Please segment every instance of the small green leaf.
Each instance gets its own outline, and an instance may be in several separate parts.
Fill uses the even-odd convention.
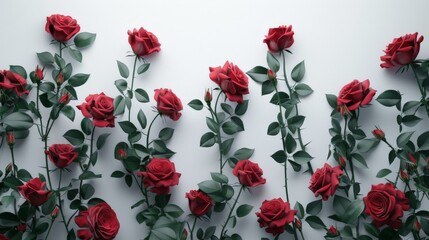
[[[158,136],[161,140],[166,141],[170,139],[172,138],[170,137],[172,137],[174,133],[174,129],[172,128],[165,127],[167,128],[163,128],[159,133],[159,136]]]
[[[295,88],[296,93],[301,97],[305,97],[313,93],[313,89],[309,86],[308,85],[303,83],[300,83],[296,85]]]
[[[76,146],[80,145],[84,142],[85,138],[84,134],[80,131],[75,129],[70,129],[72,130],[68,130],[63,136],[65,138],[73,145]]]
[[[390,169],[381,169],[376,175],[377,178],[383,178],[388,175],[392,172]]]
[[[87,171],[83,173],[79,176],[80,181],[81,180],[86,180],[100,178],[103,176],[100,174],[96,174],[91,171]]]
[[[180,207],[174,204],[168,204],[168,205],[164,207],[163,211],[168,215],[174,218],[177,218],[181,216],[184,212]]]
[[[7,129],[14,130],[25,130],[30,128],[33,124],[33,120],[28,114],[21,112],[13,112],[1,120],[0,121],[1,123],[2,121],[4,125],[7,125]]]
[[[221,187],[220,184],[214,181],[210,180],[206,180],[198,184],[199,189],[204,192],[208,194],[212,193],[219,192],[221,191]]]
[[[359,152],[365,153],[368,152],[374,148],[379,144],[380,140],[376,138],[372,138],[370,139],[364,139],[359,142],[357,146]]]
[[[271,81],[272,80],[268,80],[264,82],[263,81],[261,88],[261,95],[266,95],[271,93],[275,91],[275,82]]]
[[[10,212],[4,212],[0,213],[0,226],[5,227],[14,227],[20,224],[20,221],[18,217],[14,214]]]
[[[136,131],[137,131],[137,129],[133,123],[129,121],[122,121],[117,123],[119,124],[119,125],[124,132],[130,134]]]
[[[122,62],[117,60],[117,65],[121,76],[126,79],[129,77],[129,70],[127,66],[123,63]]]
[[[147,119],[143,111],[140,109],[137,116],[137,119],[142,129],[145,129],[147,124]]]
[[[311,215],[318,215],[322,209],[323,205],[322,199],[320,199],[309,203],[306,207],[306,212]]]
[[[294,207],[294,210],[298,211],[297,212],[296,214],[299,219],[300,219],[304,218],[305,212],[304,213],[304,208],[301,203],[297,202],[296,203]]]
[[[17,65],[10,65],[10,71],[15,73],[21,76],[25,79],[27,78],[27,73],[25,69],[21,66]]]
[[[419,123],[422,119],[421,118],[414,115],[407,115],[402,117],[402,122],[405,126],[409,127],[413,127]]]
[[[80,194],[82,197],[82,198],[86,200],[91,198],[94,195],[95,191],[94,187],[92,185],[88,184],[83,184],[81,188],[81,190]]]
[[[398,91],[394,90],[386,90],[378,96],[376,100],[381,104],[387,107],[391,107],[397,105],[401,100],[401,95]]]
[[[273,122],[268,126],[267,133],[267,134],[273,136],[277,135],[280,131],[280,124],[277,122]]]
[[[90,76],[89,74],[78,73],[78,74],[73,75],[68,81],[70,85],[74,87],[78,87],[86,83]]]
[[[347,223],[352,224],[356,222],[363,211],[364,211],[365,207],[363,200],[359,199],[355,199],[346,209],[344,215],[344,221],[345,219]]]
[[[40,52],[42,53],[37,53],[37,56],[39,60],[42,64],[43,65],[49,65],[54,63],[54,58],[52,54],[48,52]]]
[[[294,161],[299,164],[302,165],[308,163],[312,159],[314,158],[307,153],[308,152],[302,151],[297,151],[293,156]]]
[[[77,61],[80,62],[82,62],[82,54],[79,50],[71,48],[72,47],[68,47],[68,51],[71,57]]]
[[[245,114],[247,110],[248,106],[248,104],[249,100],[244,100],[243,103],[239,104],[237,104],[235,109],[234,111],[236,115],[240,116]]]
[[[287,156],[285,152],[282,150],[280,150],[278,151],[271,155],[271,156],[275,161],[279,163],[283,163],[287,160]]]
[[[332,94],[326,94],[326,98],[328,103],[333,109],[337,109],[337,96],[336,96]]]
[[[75,117],[75,112],[74,108],[68,105],[67,105],[62,108],[61,109],[61,113],[65,116],[72,121],[74,121]]]
[[[404,132],[400,134],[397,138],[396,143],[397,141],[397,146],[400,148],[404,147],[407,144],[414,132]]]
[[[237,208],[236,213],[237,217],[239,217],[240,218],[245,216],[249,214],[253,208],[253,206],[246,204],[242,204],[244,205],[241,205]]]
[[[142,103],[146,103],[150,101],[149,98],[148,93],[144,90],[140,88],[137,88],[135,91],[135,95],[137,100]]]
[[[199,111],[200,110],[203,108],[203,104],[200,100],[196,99],[193,100],[188,103],[188,107],[189,106],[194,109]]]
[[[114,116],[117,116],[123,114],[125,110],[125,100],[123,96],[122,95],[118,95],[114,100]]]
[[[100,135],[97,140],[97,149],[101,149],[104,145],[107,139],[110,135],[110,133],[104,133]]]
[[[150,66],[150,63],[145,63],[140,66],[139,67],[137,70],[138,75],[139,74],[142,74],[148,70]]]
[[[303,78],[305,74],[305,65],[304,61],[302,61],[296,65],[293,69],[291,73],[291,78],[296,82],[300,82]]]
[[[111,177],[116,178],[121,178],[125,176],[125,175],[126,174],[121,171],[117,171],[119,170],[115,171],[111,174]]]
[[[306,221],[312,228],[317,229],[326,229],[326,226],[320,218],[316,216],[309,216],[305,219]]]
[[[211,174],[211,179],[212,177],[213,181],[220,183],[227,184],[229,181],[228,177],[226,175],[219,173],[213,172],[209,173]]]
[[[200,142],[200,147],[209,147],[213,146],[216,142],[217,139],[215,134],[212,132],[207,132],[201,137]]]
[[[248,74],[250,78],[257,82],[262,83],[268,80],[269,80],[267,75],[268,69],[264,67],[260,66],[256,66],[247,72],[247,76]]]
[[[417,138],[417,144],[419,148],[419,150],[429,150],[429,131],[427,131],[423,133]]]
[[[87,47],[92,44],[95,40],[96,38],[96,34],[87,32],[80,32],[82,33],[78,33],[74,39],[74,44],[75,42],[76,47],[82,48]]]
[[[254,149],[245,148],[241,148],[234,152],[233,156],[239,160],[247,160],[253,155],[254,151]]]
[[[267,51],[267,63],[270,69],[274,71],[274,72],[278,72],[280,68],[280,64],[276,57],[271,53],[272,52]]]
[[[286,103],[289,99],[289,95],[287,93],[283,92],[276,92],[272,97],[270,101],[270,103],[277,105],[282,105]]]

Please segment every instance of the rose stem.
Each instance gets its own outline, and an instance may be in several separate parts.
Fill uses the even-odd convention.
[[[194,220],[193,222],[192,229],[190,226],[188,222],[187,223],[188,227],[190,231],[190,236],[191,240],[193,240],[193,234],[195,226],[196,226],[197,218],[198,217],[194,216]]]
[[[208,103],[208,107],[213,120],[216,122],[217,126],[217,139],[220,157],[219,156],[220,167],[219,171],[221,175],[223,170],[224,165],[223,163],[222,144],[221,137],[220,124],[219,120],[217,116],[217,110],[218,102],[220,98],[222,91],[220,91],[217,97],[215,103],[215,107],[213,111],[213,107],[212,109],[211,104]]]
[[[146,148],[149,149],[149,145],[153,142],[148,141],[150,140],[150,135],[151,129],[155,121],[161,114],[159,112],[153,119],[150,124],[148,130],[146,138]]]
[[[242,186],[241,187],[239,191],[232,207],[231,208],[226,221],[222,228],[221,232],[220,239],[223,239],[224,234],[226,233],[225,229],[228,223],[233,211],[234,210],[240,196],[242,192],[242,190],[246,187]]]
[[[62,175],[63,169],[60,169],[59,179],[58,188],[57,197],[58,195],[59,208],[62,219],[67,232],[69,232],[68,228],[68,224],[66,222],[64,213],[62,207],[62,203],[61,196],[60,192],[61,186]]]
[[[12,145],[10,145],[10,150],[12,161],[12,174],[14,177],[18,177],[15,175],[17,175],[15,167],[15,163],[14,150],[14,146]],[[14,211],[16,216],[17,212],[16,203],[17,203],[15,197],[14,200]]]
[[[83,174],[87,172],[91,165],[91,163],[93,152],[93,143],[95,131],[96,127],[94,126],[92,130],[91,137],[90,142],[91,140],[90,147],[90,154],[88,164],[86,168],[85,167],[84,165],[82,168],[83,172],[81,173]],[[79,186],[79,199],[82,200],[81,190],[82,190],[83,181],[81,178]]]
[[[423,87],[418,78],[415,67],[412,63],[411,66],[411,67],[416,80],[418,86],[421,94],[422,96],[421,101],[424,105],[427,115],[429,119],[429,108],[427,104],[426,97],[426,89]]]
[[[132,73],[131,86],[130,92],[131,90],[132,95],[128,97],[130,97],[131,100],[133,95],[133,94],[134,82],[136,66],[138,58],[137,54],[135,57]],[[128,121],[131,121],[131,106],[128,110]]]
[[[287,78],[286,69],[286,65],[285,52],[283,51],[281,51],[281,55],[283,60],[283,73],[285,80],[289,93],[290,97],[291,96],[292,90],[290,86]],[[305,146],[302,141],[301,130],[301,128],[298,128],[298,137],[301,149],[304,151],[305,151]],[[314,173],[311,163],[312,162],[308,162],[307,164],[308,166],[308,170],[312,176],[313,172]],[[296,114],[297,116],[298,114],[298,104],[295,104]]]

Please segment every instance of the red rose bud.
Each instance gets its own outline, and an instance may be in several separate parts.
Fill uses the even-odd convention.
[[[17,230],[20,232],[25,232],[26,228],[26,224],[24,223],[22,223],[17,226]]]
[[[52,219],[54,219],[58,216],[59,210],[58,206],[57,208],[56,206],[53,211],[52,210],[51,215]]]
[[[338,236],[339,235],[337,229],[333,226],[331,226],[328,230],[328,234],[331,234],[333,236]]]
[[[409,153],[408,155],[410,162],[406,162],[408,163],[406,164],[408,172],[413,172],[417,167],[417,161],[415,157],[414,158],[413,154]]]
[[[405,171],[401,170],[400,171],[400,176],[401,180],[405,182],[406,184],[409,180],[409,176]]]
[[[5,171],[6,172],[5,175],[9,175],[7,174],[10,173],[12,171],[13,167],[12,163],[10,163],[6,166]]]
[[[385,140],[385,134],[381,129],[377,128],[373,130],[372,133],[374,136],[376,138],[383,141]]]
[[[342,169],[344,169],[346,165],[346,162],[344,157],[342,156],[340,156],[339,159],[339,164]]]
[[[34,74],[36,80],[39,81],[43,80],[44,79],[43,70],[38,67],[40,66],[37,66]]]
[[[205,93],[204,99],[207,104],[210,104],[212,100],[212,96],[211,92],[207,89]]]
[[[118,150],[118,155],[119,159],[123,160],[124,159],[127,157],[126,154],[125,150],[121,148],[119,149]]]
[[[299,219],[295,219],[295,225],[298,230],[301,231],[302,227],[302,223]]]
[[[417,218],[416,218],[413,225],[413,231],[415,232],[419,232],[421,228],[420,222],[419,222]]]
[[[57,75],[56,82],[58,86],[61,86],[63,84],[64,80],[64,76],[61,72]]]
[[[63,105],[67,105],[70,102],[71,98],[70,94],[66,93],[65,94],[61,96],[59,100],[58,99],[59,104]]]
[[[269,69],[267,73],[268,77],[269,80],[274,81],[276,80],[276,74],[273,70]]]
[[[14,147],[15,141],[14,133],[12,132],[8,132],[7,135],[7,141],[8,145],[12,147],[13,145]]]

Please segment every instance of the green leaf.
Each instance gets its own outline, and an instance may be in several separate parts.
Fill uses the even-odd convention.
[[[304,213],[304,208],[301,203],[297,202],[296,203],[294,207],[294,210],[298,211],[297,212],[296,214],[299,219],[300,219],[304,218],[305,212]]]
[[[322,209],[323,205],[322,199],[320,199],[309,203],[306,207],[306,212],[311,215],[318,215]]]
[[[422,133],[417,139],[417,144],[419,148],[419,150],[429,150],[429,131]]]
[[[308,154],[307,152],[303,151],[297,151],[293,156],[294,161],[301,165],[308,163],[313,157]]]
[[[413,127],[419,123],[422,119],[421,118],[414,115],[407,115],[402,117],[402,122],[405,126],[409,127]]]
[[[125,109],[125,100],[123,96],[119,95],[114,99],[114,116],[120,115],[124,113]]]
[[[200,147],[209,147],[213,146],[216,142],[217,139],[215,134],[212,132],[208,132],[203,135],[202,136],[200,140]]]
[[[337,96],[336,96],[332,94],[326,94],[326,98],[328,103],[333,109],[337,109]]]
[[[344,221],[345,219],[347,223],[351,224],[355,223],[358,219],[360,215],[361,215],[365,208],[364,202],[360,199],[355,199],[346,209],[344,215]]]
[[[244,130],[241,126],[237,125],[235,122],[231,121],[227,121],[222,125],[222,129],[226,134],[231,135]]]
[[[137,116],[137,119],[142,129],[145,129],[147,124],[147,119],[143,111],[140,109]]]
[[[211,179],[212,177],[213,181],[220,183],[227,184],[229,181],[228,177],[226,175],[219,173],[213,172],[209,173],[211,174]]]
[[[280,150],[278,151],[271,155],[271,156],[275,161],[279,163],[283,163],[287,160],[287,156],[285,152],[282,150]]]
[[[372,235],[376,237],[378,237],[380,233],[380,230],[372,224],[368,223],[364,223],[364,227],[367,232]]]
[[[353,160],[355,161],[353,162],[356,167],[361,168],[368,168],[365,158],[362,157],[362,155],[355,153],[351,155]]]
[[[74,121],[75,117],[75,112],[74,108],[68,105],[65,106],[64,105],[62,109],[61,107],[61,113],[65,116],[72,121]]]
[[[149,98],[148,93],[144,90],[140,88],[138,88],[135,90],[135,94],[136,98],[139,102],[146,103],[150,101]]]
[[[171,128],[165,127],[167,128],[163,128],[159,133],[159,137],[158,135],[159,139],[160,139],[164,141],[168,141],[172,137],[174,133],[174,129],[172,128]]]
[[[317,229],[325,229],[326,227],[326,226],[320,218],[316,216],[308,216],[305,220],[312,228]]]
[[[87,135],[90,135],[92,132],[92,130],[94,126],[91,120],[87,118],[83,118],[81,122],[81,128],[83,132]]]
[[[10,212],[4,212],[0,213],[0,226],[5,227],[14,227],[20,224],[20,221],[18,217],[14,214]]]
[[[117,170],[115,171],[111,174],[111,177],[116,178],[121,178],[125,176],[125,172],[124,174],[122,171]]]
[[[397,105],[401,100],[401,95],[398,91],[394,90],[386,90],[378,96],[376,100],[381,104],[387,107],[391,107]]]
[[[254,151],[254,149],[245,148],[241,148],[234,152],[233,156],[239,160],[247,160],[253,155]]]
[[[148,240],[176,240],[176,234],[174,230],[168,227],[159,227],[161,228],[152,229],[151,232],[156,238],[152,239],[152,237]]]
[[[286,137],[286,142],[285,140],[286,145],[286,149],[288,153],[291,153],[295,151],[297,146],[296,140],[294,139],[293,135],[289,134],[287,134]]]
[[[268,126],[267,133],[267,134],[273,136],[277,135],[280,131],[280,124],[277,122],[273,122]]]
[[[268,69],[264,67],[260,66],[257,66],[246,72],[249,77],[255,81],[261,83],[265,82],[265,81],[269,80],[267,75],[268,71]]]
[[[74,44],[75,42],[76,47],[82,48],[87,47],[92,44],[95,40],[96,38],[96,34],[91,33],[87,32],[80,32],[82,33],[78,33],[74,39]]]
[[[71,57],[77,61],[80,62],[82,62],[82,55],[81,51],[80,51],[76,49],[74,49],[70,47],[68,47],[68,51]]]
[[[131,172],[139,169],[140,167],[140,159],[138,157],[132,156],[130,156],[123,160],[123,162],[124,166],[127,170]]]
[[[83,184],[81,188],[81,190],[80,194],[82,197],[82,198],[86,200],[91,198],[94,195],[95,191],[94,187],[92,185],[88,184]]]
[[[193,100],[188,103],[188,107],[189,106],[194,109],[199,111],[200,110],[203,108],[203,104],[200,100],[196,99]]]
[[[211,131],[216,132],[217,132],[219,127],[215,120],[209,117],[206,117],[206,124]]]
[[[230,105],[226,103],[221,103],[221,107],[224,112],[230,115],[233,115],[234,111]]]
[[[40,52],[42,53],[37,53],[37,56],[39,60],[42,64],[42,65],[46,65],[53,64],[54,62],[54,58],[52,54],[48,52]]]
[[[244,100],[243,103],[240,104],[240,103],[236,105],[235,111],[234,111],[236,115],[240,116],[245,114],[247,110],[248,106],[248,104],[249,100]]]
[[[308,85],[303,83],[300,83],[296,85],[295,88],[296,93],[301,97],[304,97],[309,95],[313,93],[313,89],[309,86]]]
[[[148,70],[150,66],[150,63],[145,63],[141,65],[140,65],[137,70],[138,75],[139,74],[142,74]]]
[[[177,218],[181,216],[184,212],[180,207],[174,204],[169,204],[165,206],[163,210],[164,210],[165,213],[174,218]]]
[[[80,145],[84,142],[85,138],[84,134],[80,131],[75,129],[70,129],[72,130],[68,130],[63,136],[65,138],[73,145],[76,146]]]
[[[86,180],[100,178],[103,176],[100,174],[96,174],[91,171],[87,171],[83,173],[79,176],[79,180]]]
[[[56,197],[55,195],[51,195],[48,200],[48,201],[43,204],[42,207],[42,213],[45,215],[50,215],[54,209],[56,205]]]
[[[117,123],[119,124],[119,125],[124,132],[130,134],[136,131],[137,131],[137,129],[133,123],[129,121],[122,121]]]
[[[400,134],[397,138],[396,142],[398,147],[401,148],[405,146],[407,144],[414,132],[404,132]]]
[[[408,115],[412,115],[415,114],[415,113],[420,105],[421,105],[421,102],[419,101],[409,101],[405,103],[402,110],[404,114]]]
[[[300,82],[303,78],[305,74],[305,65],[304,61],[302,61],[296,65],[293,69],[291,73],[291,78],[296,82]]]
[[[10,71],[15,73],[21,76],[25,79],[27,78],[27,73],[25,69],[21,66],[17,65],[10,65]]]
[[[290,132],[294,132],[302,126],[304,122],[305,118],[306,117],[299,115],[297,115],[287,119],[288,128],[292,131]]]
[[[289,95],[287,93],[283,92],[276,92],[272,97],[270,101],[270,103],[277,105],[282,105],[286,103],[289,99]]]
[[[247,215],[252,211],[253,207],[253,206],[247,204],[243,204],[241,205],[237,208],[236,213],[237,217],[241,218],[242,217],[246,216]]]
[[[7,125],[6,129],[15,130],[25,130],[30,128],[33,124],[33,120],[28,114],[21,112],[13,112],[1,120],[0,121],[1,123],[2,121],[4,125]]]
[[[198,184],[199,189],[207,194],[218,192],[222,191],[221,190],[221,188],[220,184],[212,180],[206,180]]]
[[[17,177],[22,180],[26,182],[32,179],[32,177],[30,173],[25,169],[19,169],[17,173]]]
[[[368,152],[374,148],[379,144],[380,140],[376,138],[372,138],[370,139],[364,139],[359,142],[357,146],[359,152],[365,153]]]
[[[276,57],[271,53],[272,52],[267,51],[267,63],[270,69],[274,71],[274,72],[278,72],[280,68],[280,64]]]
[[[129,77],[129,70],[127,66],[123,63],[121,61],[117,60],[117,65],[121,76],[126,79]]]
[[[381,169],[376,175],[377,178],[383,178],[388,175],[392,172],[390,169]]]
[[[275,91],[275,82],[271,81],[272,80],[268,80],[264,82],[263,81],[261,88],[261,95],[266,95],[271,93]]]
[[[74,87],[78,87],[86,83],[90,75],[88,74],[79,73],[74,75],[68,80],[68,81],[70,85]]]
[[[216,230],[216,226],[211,226],[207,228],[204,234],[204,238],[203,236],[204,239],[209,239],[215,234]]]
[[[96,145],[97,145],[97,149],[101,149],[104,145],[107,139],[110,135],[110,133],[104,133],[102,134],[98,137]]]
[[[231,148],[234,141],[234,138],[229,138],[231,139],[227,139],[221,143],[221,150],[223,155],[227,155]]]

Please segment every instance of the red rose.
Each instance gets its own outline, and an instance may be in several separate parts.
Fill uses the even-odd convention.
[[[43,189],[46,184],[46,182],[42,182],[38,177],[32,179],[25,184],[23,185],[18,187],[21,194],[32,206],[39,206],[47,202],[52,193]]]
[[[50,33],[54,39],[60,42],[65,42],[67,41],[80,31],[80,26],[78,25],[76,20],[69,16],[66,16],[58,14],[54,14],[48,17],[47,16],[47,20],[45,28],[46,32]]]
[[[209,67],[210,72],[209,77],[210,79],[219,85],[222,90],[230,101],[241,103],[243,102],[243,95],[247,94],[249,93],[248,84],[248,79],[241,69],[240,69],[234,64],[227,61],[223,67]]]
[[[284,232],[286,225],[292,222],[297,211],[290,208],[290,204],[288,202],[284,202],[281,198],[276,198],[278,199],[266,200],[261,204],[260,210],[262,211],[256,213],[261,228],[266,227],[265,231],[273,234],[273,236]]]
[[[8,240],[10,239],[5,236],[6,235],[1,234],[0,235],[0,240]]]
[[[339,184],[339,177],[344,173],[339,166],[332,168],[329,164],[325,163],[324,167],[317,169],[311,178],[310,183],[309,189],[314,193],[316,197],[322,194],[322,199],[325,201],[334,194]]]
[[[403,192],[394,188],[394,184],[389,183],[384,184],[372,185],[371,191],[368,192],[367,196],[363,198],[364,203],[366,207],[364,212],[369,215],[373,218],[373,224],[378,227],[380,227],[386,224],[396,229],[400,227],[402,223],[400,219],[403,215],[403,211],[410,209],[409,201],[408,200]]]
[[[151,187],[150,191],[160,195],[169,194],[169,187],[171,186],[178,185],[179,179],[181,174],[176,172],[174,164],[169,159],[161,158],[153,158],[147,166],[145,172],[139,172],[139,175],[143,178],[144,186],[147,187]]]
[[[399,65],[400,66],[406,65],[413,62],[417,56],[419,52],[420,48],[420,44],[424,39],[423,35],[417,38],[418,34],[417,32],[413,34],[407,34],[398,38],[395,38],[387,47],[384,51],[385,55],[380,57],[381,61],[385,61],[379,65],[383,68],[388,68]]]
[[[4,71],[0,71],[0,87],[1,89],[10,90],[14,92],[19,96],[24,95],[22,94],[27,94],[30,92],[27,88],[26,90],[27,83],[26,79],[25,79],[20,75],[16,73],[6,70],[2,70]]]
[[[91,94],[85,98],[86,102],[79,105],[77,107],[82,113],[86,118],[93,118],[93,122],[94,126],[101,127],[115,127],[113,112],[114,112],[113,98],[107,96],[103,93],[99,94]]]
[[[162,89],[156,89],[155,92],[154,98],[157,103],[157,109],[159,113],[163,115],[167,115],[169,117],[174,121],[176,121],[181,117],[181,113],[180,112],[183,108],[181,101],[170,89],[166,89],[160,88]]]
[[[189,208],[192,214],[198,217],[205,215],[211,208],[213,204],[212,203],[212,199],[205,193],[199,190],[192,190],[188,193],[186,193],[186,198],[188,198]]]
[[[289,26],[280,26],[277,28],[270,28],[268,34],[263,41],[263,42],[267,44],[268,49],[272,52],[276,53],[288,48],[294,43],[294,37],[293,39],[294,32],[292,31],[292,27],[291,25]]]
[[[341,89],[337,98],[338,109],[343,115],[348,112],[353,111],[357,109],[361,106],[364,106],[370,103],[372,99],[376,92],[377,91],[369,87],[370,83],[368,79],[361,82],[354,80],[346,85]]]
[[[55,164],[55,166],[59,168],[63,168],[69,166],[78,156],[78,154],[73,146],[69,144],[52,144],[46,152],[51,162]]]
[[[128,31],[128,36],[129,34],[128,40],[134,53],[139,57],[147,56],[150,55],[155,52],[159,52],[161,44],[159,43],[158,39],[153,33],[148,31],[141,27],[138,31],[135,27],[133,31],[129,30]]]
[[[103,202],[90,207],[86,210],[81,210],[78,215],[74,218],[76,224],[82,229],[78,229],[77,234],[80,239],[88,240],[92,239],[97,240],[110,240],[115,238],[117,234],[120,227],[120,224],[117,218],[116,214],[110,206],[107,203]]]
[[[233,175],[237,177],[241,185],[249,187],[255,187],[262,184],[265,184],[266,180],[265,178],[262,178],[263,171],[262,170],[257,163],[254,163],[249,160],[240,160],[236,165],[233,170]]]

